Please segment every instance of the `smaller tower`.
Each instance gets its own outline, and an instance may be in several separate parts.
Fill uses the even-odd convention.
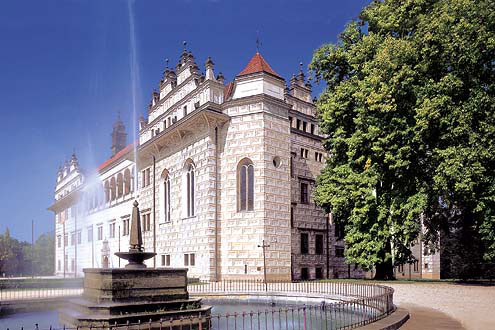
[[[213,61],[212,61],[211,57],[208,57],[207,61],[205,62],[206,74],[206,79],[209,80],[215,80],[215,77],[213,69],[214,65]]]
[[[127,134],[125,130],[125,127],[123,123],[120,118],[120,112],[118,115],[117,121],[114,123],[113,128],[112,135],[111,133],[112,139],[112,157],[116,155],[119,151],[123,150],[126,146],[126,142]]]

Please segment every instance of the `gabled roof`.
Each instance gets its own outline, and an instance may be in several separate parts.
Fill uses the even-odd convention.
[[[123,149],[117,153],[112,157],[103,163],[99,166],[98,167],[98,172],[100,172],[126,154],[132,150],[133,150],[134,144],[135,143],[132,143],[128,145]]]
[[[235,83],[231,82],[224,86],[224,99],[226,102],[229,98],[230,99],[233,89],[234,84]]]
[[[281,76],[274,71],[262,56],[261,54],[257,52],[252,58],[248,64],[238,75],[238,76],[250,74],[254,73],[263,72],[270,74],[278,78],[283,79]]]

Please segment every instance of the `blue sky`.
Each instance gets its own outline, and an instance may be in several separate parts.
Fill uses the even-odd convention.
[[[35,220],[35,235],[54,230],[53,214],[46,209],[53,201],[56,172],[59,165],[75,150],[82,166],[89,171],[110,157],[110,131],[119,110],[131,137],[132,115],[129,16],[127,0],[6,0],[0,2],[0,111],[2,127],[0,133],[3,149],[0,164],[0,232],[8,225],[12,236],[25,240],[31,239],[31,220]],[[134,0],[132,7],[135,22],[136,50],[140,84],[137,90],[137,105],[139,113],[144,113],[153,88],[157,88],[167,58],[174,67],[182,49],[182,40],[188,40],[187,48],[193,52],[202,71],[207,56],[211,56],[215,64],[215,73],[222,72],[229,82],[244,68],[256,51],[257,30],[262,44],[260,51],[271,66],[287,80],[297,71],[301,61],[306,65],[310,62],[313,51],[324,43],[335,42],[338,35],[369,1],[361,0],[344,1],[278,0],[180,0]],[[315,87],[316,95],[321,88]]]

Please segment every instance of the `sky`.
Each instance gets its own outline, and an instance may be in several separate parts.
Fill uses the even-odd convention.
[[[297,73],[301,61],[305,71],[315,49],[326,43],[335,43],[339,34],[370,1],[360,0],[345,1],[339,0],[122,0],[2,0],[0,4],[0,112],[2,127],[0,133],[3,149],[0,158],[0,232],[8,227],[12,236],[22,240],[31,240],[31,220],[35,223],[34,237],[54,230],[54,214],[46,209],[53,203],[57,168],[75,152],[83,169],[90,173],[111,155],[111,130],[119,112],[128,132],[128,142],[132,141],[134,126],[133,104],[137,109],[137,115],[145,114],[153,89],[157,88],[167,59],[174,68],[183,48],[183,41],[187,41],[187,49],[193,52],[198,65],[203,72],[206,59],[211,56],[215,65],[215,73],[222,72],[228,82],[232,81],[256,52],[256,40],[258,36],[261,43],[260,52],[274,70],[288,81],[293,73]],[[322,90],[322,86],[313,86],[315,97]],[[135,33],[130,33],[132,20]]]

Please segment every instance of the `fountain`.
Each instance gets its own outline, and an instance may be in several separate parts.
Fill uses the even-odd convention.
[[[81,298],[70,299],[64,308],[59,310],[60,318],[62,322],[79,328],[106,327],[144,322],[153,322],[172,319],[177,320],[181,318],[193,318],[200,322],[210,314],[211,306],[201,306],[201,298],[190,298],[187,289],[187,268],[147,268],[143,261],[154,257],[157,253],[145,252],[143,248],[138,204],[135,200],[132,213],[129,251],[114,253],[120,258],[126,259],[129,263],[123,268],[91,268],[83,269],[84,275],[84,290]]]

